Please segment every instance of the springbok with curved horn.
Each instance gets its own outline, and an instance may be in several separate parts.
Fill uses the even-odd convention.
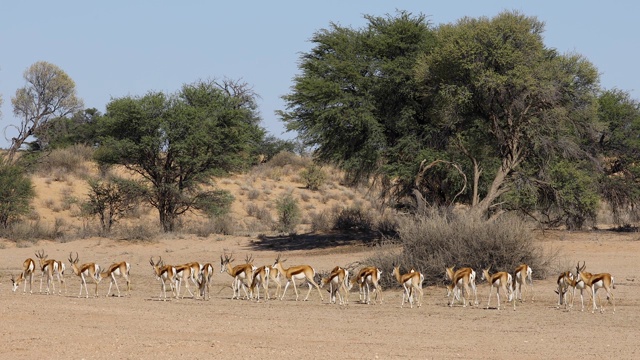
[[[63,274],[66,268],[64,262],[51,259],[47,259],[48,255],[44,254],[44,249],[35,253],[36,257],[39,259],[39,263],[42,273],[39,292],[42,293],[42,282],[45,275],[47,276],[47,285],[46,294],[49,294],[50,285],[52,286],[53,294],[55,294],[55,285],[53,282],[53,277],[55,273],[59,283],[59,294],[62,295],[62,288],[64,285],[64,291],[66,296],[66,285]]]
[[[85,263],[78,267],[78,254],[76,251],[76,256],[74,260],[71,252],[68,259],[71,265],[73,271],[75,275],[81,278],[81,283],[80,292],[78,297],[81,297],[83,285],[86,293],[86,298],[89,298],[86,280],[87,277],[91,278],[95,284],[95,297],[99,296],[98,295],[98,288],[100,268],[98,264],[92,263]]]
[[[614,278],[610,273],[588,274],[584,271],[585,264],[582,268],[577,268],[577,278],[582,280],[586,286],[590,287],[593,303],[592,314],[597,310],[596,299],[597,289],[604,288],[607,294],[607,301],[613,305],[613,313],[615,313],[615,303],[613,294],[611,290],[616,288]],[[598,303],[600,303],[600,313],[604,312],[604,307],[598,294]]]
[[[294,291],[296,295],[296,301],[298,301],[299,296],[295,281],[305,279],[308,285],[309,289],[304,301],[307,301],[309,295],[314,285],[318,291],[322,302],[323,300],[323,296],[319,286],[314,280],[316,272],[310,265],[302,265],[292,266],[286,269],[283,268],[282,264],[287,259],[281,260],[281,255],[278,255],[272,267],[276,269],[281,273],[282,273],[287,280],[283,293],[280,299],[282,300],[286,294],[289,285],[293,283]]]
[[[162,292],[159,297],[160,300],[164,294],[164,302],[167,298],[166,293],[166,282],[168,281],[173,295],[177,298],[174,288],[174,284],[176,280],[176,268],[170,265],[165,265],[161,257],[159,258],[158,262],[154,262],[152,256],[150,259],[150,263],[154,271],[156,278],[161,281],[161,286]]]
[[[28,278],[29,280],[30,294],[32,294],[33,277],[36,265],[34,260],[28,257],[23,263],[23,270],[19,275],[17,279],[12,275],[11,279],[12,283],[12,291],[15,293],[18,288],[19,284],[24,281],[23,295],[26,293],[26,286],[27,284],[26,279]]]
[[[248,287],[244,281],[252,279],[254,269],[252,256],[248,255],[245,259],[246,263],[232,267],[231,264],[234,260],[231,255],[224,254],[224,260],[222,254],[220,258],[221,264],[220,274],[226,272],[234,279],[232,283],[233,294],[232,299],[240,299],[240,287],[244,291],[246,300],[249,298],[249,294],[247,290]]]

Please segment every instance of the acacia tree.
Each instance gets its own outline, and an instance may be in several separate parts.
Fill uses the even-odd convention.
[[[600,180],[600,191],[604,198],[611,207],[616,222],[622,225],[624,221],[639,219],[640,191],[637,185],[640,180],[640,165],[637,160],[640,156],[640,102],[632,98],[628,92],[614,89],[601,92],[599,99],[599,117],[606,125],[599,140],[596,144],[602,152],[606,160],[603,165],[604,173]],[[630,219],[623,219],[624,214],[633,215]]]
[[[218,192],[203,190],[203,185],[208,183],[212,175],[219,175],[225,172],[243,168],[251,161],[252,150],[262,139],[264,132],[260,127],[255,100],[256,96],[247,83],[225,80],[221,82],[211,81],[202,81],[183,86],[178,93],[170,95],[159,92],[151,92],[141,97],[126,97],[113,100],[107,105],[107,113],[97,122],[101,133],[101,143],[95,155],[98,161],[105,164],[120,164],[140,175],[149,187],[146,193],[148,202],[157,209],[164,231],[173,231],[178,216],[194,208],[211,207],[211,201],[219,198]]]
[[[593,141],[596,135],[596,96],[598,88],[598,73],[594,66],[579,55],[561,55],[544,45],[542,35],[545,25],[533,17],[528,17],[515,12],[504,12],[493,18],[465,18],[452,25],[442,25],[437,32],[438,46],[420,59],[416,72],[423,89],[424,98],[430,105],[431,115],[438,127],[448,130],[453,136],[449,137],[449,146],[468,160],[472,182],[470,204],[477,214],[486,214],[502,196],[515,189],[513,180],[519,176],[533,176],[539,180],[548,172],[547,168],[563,158],[584,159],[590,156],[581,143]],[[484,186],[480,182],[487,175]]]
[[[288,130],[296,131],[303,142],[315,148],[315,156],[319,161],[337,164],[347,172],[353,182],[380,172],[382,166],[391,166],[388,172],[401,172],[405,170],[392,165],[404,161],[412,153],[419,152],[424,143],[408,139],[426,124],[425,110],[417,98],[417,85],[413,77],[413,70],[417,57],[433,45],[432,29],[423,14],[415,16],[406,12],[400,12],[395,16],[378,17],[365,16],[368,22],[364,29],[354,29],[331,23],[331,27],[316,32],[311,39],[315,46],[311,51],[302,55],[300,65],[301,74],[295,77],[292,93],[283,96],[288,108],[279,113]]]
[[[534,208],[544,202],[555,208],[576,194],[558,190],[552,185],[560,180],[562,172],[551,171],[551,167],[558,164],[576,164],[562,159],[595,159],[594,148],[587,146],[597,135],[596,94],[598,87],[598,71],[580,55],[562,55],[544,45],[542,35],[544,26],[538,19],[507,11],[493,18],[465,19],[432,29],[423,17],[400,12],[397,17],[367,17],[369,24],[361,31],[332,25],[331,29],[317,32],[312,39],[316,46],[301,58],[301,75],[296,77],[292,93],[284,96],[288,110],[280,113],[289,130],[296,130],[307,145],[314,145],[319,159],[338,164],[358,181],[374,174],[387,185],[385,193],[399,201],[413,194],[419,201],[448,205],[458,202],[467,204],[479,215],[484,216],[525,204]],[[593,162],[585,161],[573,170],[583,173],[593,171]],[[505,198],[518,190],[520,203]],[[524,190],[530,190],[532,197],[523,199]]]
[[[5,136],[7,136],[7,130],[12,128],[18,132],[11,139],[11,145],[7,157],[8,162],[13,162],[15,154],[28,138],[36,134],[40,128],[46,125],[51,118],[64,117],[82,108],[83,104],[76,94],[75,83],[64,71],[57,66],[47,62],[41,61],[33,64],[25,71],[23,76],[26,82],[26,86],[17,90],[15,96],[11,99],[14,113],[20,120],[19,125],[10,125],[5,128]]]

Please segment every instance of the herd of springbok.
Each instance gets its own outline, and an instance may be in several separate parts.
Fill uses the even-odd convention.
[[[359,301],[371,305],[371,291],[375,292],[374,304],[383,302],[381,282],[382,269],[372,266],[362,268],[352,277],[348,269],[337,266],[326,276],[321,279],[320,285],[315,281],[316,271],[310,265],[300,265],[284,268],[283,263],[287,260],[278,255],[273,264],[255,267],[252,256],[247,256],[243,264],[233,266],[233,256],[225,254],[220,256],[220,274],[225,272],[233,278],[231,286],[233,291],[232,299],[241,299],[241,289],[245,299],[255,299],[260,302],[260,287],[265,291],[263,297],[270,301],[269,282],[276,284],[275,298],[284,299],[288,286],[293,285],[297,301],[299,297],[296,281],[303,280],[308,286],[305,302],[315,286],[321,299],[325,300],[320,288],[328,287],[330,303],[347,304],[350,290],[357,284],[359,289]],[[156,262],[151,256],[150,261],[154,276],[162,283],[159,299],[167,300],[167,282],[174,298],[180,298],[182,284],[186,289],[182,294],[183,299],[188,291],[192,298],[210,299],[210,286],[215,267],[210,263],[202,264],[195,262],[174,266],[165,264],[161,257]],[[585,264],[578,263],[575,272],[567,271],[557,277],[558,307],[573,307],[576,289],[580,290],[581,304],[584,312],[584,290],[588,288],[593,306],[591,311],[605,312],[597,290],[603,288],[615,314],[615,303],[612,291],[615,287],[613,278],[609,273],[593,274],[585,271]],[[483,270],[481,279],[487,281],[490,286],[487,308],[489,308],[494,287],[496,289],[497,309],[501,309],[501,292],[506,302],[512,302],[515,311],[517,301],[524,302],[528,288],[531,300],[534,301],[532,269],[524,263],[516,268],[513,274],[504,271],[490,274],[491,267]],[[38,292],[42,293],[42,283],[46,276],[46,294],[56,294],[54,276],[58,282],[58,293],[62,294],[62,287],[67,294],[64,274],[66,267],[64,262],[51,259],[42,250],[35,253],[38,263],[30,257],[24,261],[22,271],[17,278],[11,277],[13,293],[24,282],[23,293],[26,293],[27,281],[32,294],[33,278],[37,265],[41,271],[40,288]],[[127,286],[127,295],[131,295],[130,273],[131,265],[127,262],[114,263],[105,269],[94,263],[79,264],[79,254],[70,253],[68,260],[73,273],[81,279],[79,298],[83,288],[88,299],[87,279],[95,284],[94,296],[98,297],[98,284],[105,278],[110,278],[110,284],[106,297],[110,296],[114,284],[118,297],[122,296],[115,277],[125,278]],[[447,283],[448,306],[452,306],[458,301],[465,307],[469,304],[479,306],[476,283],[476,271],[468,267],[456,269],[452,267],[444,269]],[[393,264],[392,275],[403,288],[402,307],[408,302],[410,307],[422,305],[424,275],[413,268],[406,273],[401,273],[399,265]],[[287,280],[282,293],[281,278]],[[195,294],[190,287],[190,283],[194,286]]]

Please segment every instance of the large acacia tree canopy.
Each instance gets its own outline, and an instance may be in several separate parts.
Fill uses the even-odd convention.
[[[312,50],[302,55],[300,64],[301,74],[295,78],[291,93],[284,96],[287,106],[280,114],[288,129],[298,131],[300,138],[316,148],[316,156],[321,160],[338,164],[358,181],[375,174],[389,180],[388,194],[398,199],[417,192],[433,203],[447,204],[463,201],[484,214],[517,208],[531,210],[543,204],[564,204],[578,194],[556,191],[554,175],[567,173],[551,170],[555,167],[572,167],[569,173],[590,174],[600,168],[597,141],[606,125],[598,116],[599,77],[597,69],[580,54],[561,54],[544,44],[544,24],[536,18],[513,12],[504,12],[492,18],[464,18],[455,23],[432,27],[423,16],[400,12],[396,16],[378,17],[367,16],[368,24],[361,29],[346,28],[335,24],[314,34]],[[586,191],[590,197],[596,186],[588,186],[574,191]]]
[[[329,28],[316,32],[311,39],[315,46],[311,51],[302,55],[300,66],[301,74],[294,79],[293,91],[284,97],[287,104],[287,111],[279,112],[289,130],[297,131],[301,139],[308,145],[318,146],[316,154],[320,160],[338,164],[354,175],[354,179],[376,173],[382,159],[389,155],[388,149],[402,145],[403,138],[421,125],[425,111],[416,97],[416,86],[412,73],[416,57],[428,50],[432,43],[432,31],[424,16],[415,16],[401,11],[397,17],[378,17],[366,16],[368,23],[364,29],[354,29],[333,24]]]
[[[202,81],[194,84],[185,85],[179,93],[169,95],[159,92],[151,92],[141,97],[126,97],[113,100],[107,106],[107,113],[100,120],[101,145],[96,153],[97,160],[106,164],[120,164],[141,175],[151,186],[149,202],[160,211],[160,220],[167,231],[173,230],[173,222],[177,216],[197,205],[207,193],[201,192],[198,187],[207,181],[211,175],[241,169],[251,163],[254,148],[260,143],[265,131],[260,127],[255,102],[255,95],[246,84],[229,81],[218,83],[211,81]]]

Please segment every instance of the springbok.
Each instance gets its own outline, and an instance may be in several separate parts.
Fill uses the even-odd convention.
[[[125,279],[127,287],[127,292],[130,297],[131,295],[130,276],[130,272],[131,266],[129,262],[123,261],[124,262],[115,263],[110,266],[99,273],[99,280],[109,277],[110,279],[110,283],[108,291],[106,297],[109,297],[113,285],[115,284],[118,293],[118,297],[121,296],[119,288],[116,280],[116,276],[119,276]]]
[[[489,289],[489,297],[487,307],[489,309],[492,290],[495,286],[498,301],[498,305],[497,309],[500,310],[500,289],[502,289],[507,299],[507,301],[511,301],[513,297],[513,290],[512,286],[513,280],[512,275],[507,272],[500,272],[490,275],[489,272],[491,267],[483,270],[482,280],[487,280],[490,286]],[[513,301],[513,308],[515,311],[515,301]]]
[[[86,298],[89,298],[87,285],[86,280],[87,277],[91,278],[95,285],[95,297],[99,296],[98,295],[98,286],[99,280],[100,266],[94,263],[86,263],[78,266],[78,253],[76,252],[75,260],[71,252],[68,259],[75,275],[81,278],[81,283],[80,292],[78,297],[81,297],[83,285],[86,293]]]
[[[604,288],[607,294],[607,301],[613,305],[613,313],[615,313],[615,302],[612,289],[615,289],[615,284],[614,277],[607,273],[594,274],[592,275],[583,271],[585,266],[577,269],[577,278],[584,281],[585,285],[591,288],[591,294],[593,302],[592,314],[597,310],[596,299],[597,289]],[[600,300],[599,294],[598,296],[598,303],[600,303],[600,313],[604,312],[604,306]]]
[[[348,297],[349,291],[348,287],[349,279],[349,271],[339,266],[336,266],[327,277],[322,278],[320,287],[323,288],[325,284],[329,284],[330,299],[329,303],[336,303],[336,293],[339,300],[340,305],[348,304]],[[344,292],[344,297],[339,293],[341,288]]]
[[[402,300],[401,307],[403,307],[405,302],[405,297],[407,297],[411,308],[413,307],[413,301],[414,303],[413,294],[414,290],[417,294],[417,306],[421,308],[423,295],[422,284],[424,280],[424,276],[419,272],[412,269],[407,273],[401,274],[400,270],[400,266],[393,264],[393,269],[392,273],[395,277],[398,282],[404,287],[403,296]]]
[[[525,264],[520,264],[516,269],[514,273],[515,287],[515,300],[525,301],[525,297],[523,295],[523,289],[526,294],[527,281],[529,284],[529,292],[531,295],[531,301],[533,302],[535,296],[533,292],[533,287],[532,268]]]
[[[168,265],[165,266],[163,262],[161,256],[158,261],[154,263],[152,256],[150,259],[150,264],[152,267],[155,275],[157,279],[161,281],[161,286],[162,292],[159,297],[161,300],[164,294],[164,302],[167,298],[166,293],[166,282],[168,281],[173,295],[177,298],[174,288],[174,284],[176,280],[176,270],[174,266]]]
[[[322,302],[323,300],[323,296],[319,286],[314,280],[315,275],[315,271],[310,265],[304,265],[292,266],[286,269],[282,268],[282,263],[287,260],[281,260],[281,256],[278,255],[272,267],[278,270],[281,274],[282,273],[287,280],[283,293],[280,299],[282,300],[286,294],[289,285],[293,282],[294,291],[296,295],[296,301],[298,301],[299,294],[298,294],[295,281],[298,280],[305,279],[308,285],[309,289],[305,298],[304,301],[307,300],[313,285],[317,288]]]
[[[30,294],[32,294],[33,276],[35,269],[35,262],[32,258],[27,258],[23,263],[23,270],[19,275],[17,279],[12,275],[11,279],[12,283],[12,291],[15,293],[18,288],[19,284],[24,281],[23,295],[26,293],[26,287],[27,283],[26,281],[27,277],[29,280]]]
[[[46,294],[49,294],[50,285],[52,286],[53,294],[55,294],[55,285],[53,282],[53,277],[55,273],[59,283],[59,294],[62,295],[62,288],[64,285],[64,291],[66,296],[66,285],[64,279],[64,272],[66,268],[64,262],[51,259],[47,260],[48,255],[44,254],[44,249],[35,253],[36,256],[39,260],[39,262],[42,273],[39,292],[42,293],[42,282],[45,275],[47,276],[47,285]]]

